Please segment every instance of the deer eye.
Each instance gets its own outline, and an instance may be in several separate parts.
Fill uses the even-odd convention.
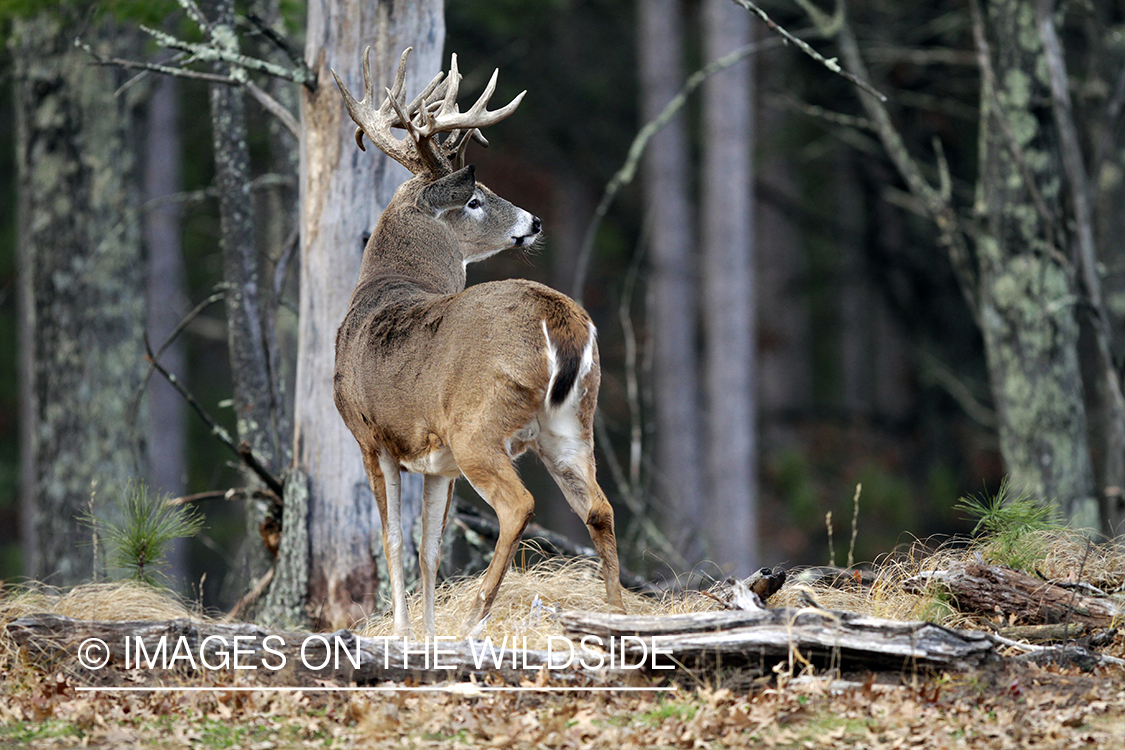
[[[480,207],[481,203],[479,199],[473,197],[466,205],[467,208],[472,209],[476,209]]]

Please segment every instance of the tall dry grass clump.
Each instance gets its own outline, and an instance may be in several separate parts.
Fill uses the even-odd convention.
[[[525,638],[529,649],[547,649],[549,635],[563,635],[563,630],[550,616],[552,611],[575,610],[608,612],[605,585],[596,560],[549,558],[525,568],[517,567],[507,572],[491,611],[491,616],[478,637],[490,637],[494,643],[501,643],[506,636],[523,647]],[[479,577],[447,580],[437,591],[435,607],[436,631],[439,636],[457,636],[462,622],[479,590]],[[624,590],[623,594],[626,611],[631,615],[665,615],[717,609],[718,603],[702,594],[690,591],[656,598]],[[370,637],[381,637],[394,635],[392,614],[387,612],[356,625],[356,633]],[[416,595],[409,600],[409,609],[416,637],[421,637],[421,597]]]
[[[199,620],[203,619],[170,591],[130,580],[110,583],[88,583],[66,590],[56,589],[40,585],[25,587],[8,586],[0,590],[0,671],[10,670],[17,662],[17,646],[7,633],[7,624],[21,617],[39,614],[53,614],[82,620],[113,621],[167,620],[186,618]]]

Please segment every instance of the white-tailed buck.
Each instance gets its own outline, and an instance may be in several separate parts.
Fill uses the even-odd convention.
[[[478,101],[463,114],[456,104],[460,77],[454,55],[448,75],[438,74],[412,102],[404,99],[407,50],[402,53],[394,85],[376,109],[367,48],[364,54],[365,99],[357,101],[337,77],[348,113],[357,124],[356,139],[362,149],[362,135],[415,174],[397,190],[365,248],[358,283],[337,336],[334,392],[337,409],[359,444],[382,522],[382,536],[391,582],[395,630],[399,635],[412,636],[403,580],[399,473],[401,469],[424,474],[420,560],[425,634],[434,635],[434,582],[455,478],[463,475],[497,514],[500,531],[495,552],[461,631],[465,636],[487,615],[535,504],[517,473],[512,460],[529,449],[539,455],[571,506],[586,523],[599,556],[610,605],[623,612],[612,508],[596,482],[592,432],[600,375],[594,326],[586,313],[568,297],[536,282],[509,280],[466,287],[465,266],[502,250],[532,244],[540,233],[540,220],[506,201],[475,180],[474,166],[463,166],[465,149],[472,138],[484,142],[477,129],[497,122],[514,112],[523,94],[498,111],[486,109],[496,83],[496,72]],[[393,127],[407,131],[401,139],[390,134]]]

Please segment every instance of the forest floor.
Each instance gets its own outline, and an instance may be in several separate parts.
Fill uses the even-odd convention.
[[[834,676],[782,663],[768,676],[752,678],[724,673],[678,675],[673,692],[635,692],[623,685],[596,692],[546,692],[554,683],[532,678],[521,691],[495,692],[480,684],[439,685],[423,691],[383,690],[288,692],[208,683],[214,690],[122,693],[88,688],[75,671],[60,663],[48,669],[30,663],[4,630],[0,630],[0,747],[254,748],[615,748],[1034,748],[1125,748],[1125,666],[1098,666],[1089,671],[1002,659],[981,670],[923,675],[907,673]],[[104,585],[55,594],[4,589],[0,596],[0,626],[31,612],[46,611],[89,619],[124,621],[182,618],[186,608],[161,592]],[[849,593],[815,589],[824,606],[901,619],[927,619],[958,628],[989,629],[1005,618],[958,614],[941,598],[902,594],[901,576],[935,562],[908,561],[877,566],[876,584]],[[534,590],[550,603],[552,592],[566,592],[559,604],[569,606],[571,596],[597,603],[597,579],[567,567],[529,578],[514,570],[497,603],[498,612],[528,612]],[[1118,552],[1061,554],[1057,544],[1047,544],[1048,558],[1038,560],[1036,569],[1046,576],[1104,580],[1123,571]],[[1105,631],[1101,654],[1125,659],[1125,633]],[[705,597],[680,595],[693,603],[653,602],[655,612],[708,607]],[[791,582],[769,602],[771,606],[793,605],[800,583]],[[471,581],[446,590],[472,596]],[[370,623],[364,632],[377,635],[387,622]]]

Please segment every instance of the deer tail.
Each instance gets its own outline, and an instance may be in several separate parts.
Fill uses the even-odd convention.
[[[590,372],[593,365],[596,331],[592,322],[584,316],[578,316],[567,310],[568,315],[546,317],[542,323],[546,343],[549,377],[546,402],[548,406],[558,408],[579,391],[578,383]]]

